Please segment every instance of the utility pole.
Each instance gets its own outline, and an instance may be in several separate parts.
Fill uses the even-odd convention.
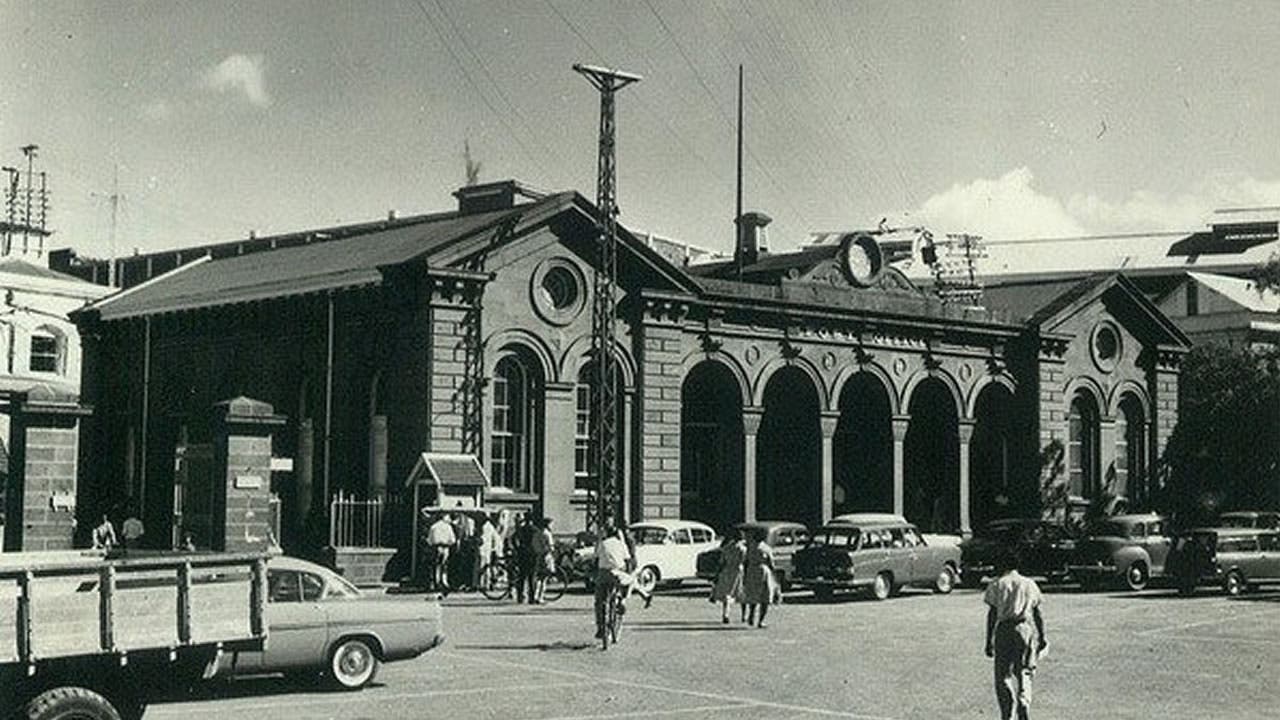
[[[594,466],[595,480],[587,506],[586,529],[599,533],[611,519],[620,520],[620,477],[617,379],[619,375],[617,358],[614,353],[616,338],[616,272],[617,268],[616,223],[617,210],[616,197],[615,92],[642,79],[638,75],[595,66],[576,64],[572,68],[584,76],[600,92],[600,108],[597,201],[599,239],[594,274],[592,352],[595,363],[595,390],[592,400],[591,446],[595,448]]]
[[[109,259],[107,285],[112,288],[117,288],[117,260],[116,245],[119,207],[124,198],[119,191],[119,167],[117,163],[113,170],[113,182],[111,194],[104,196],[96,192],[92,193],[93,196],[106,199],[110,208],[110,222],[108,238]]]

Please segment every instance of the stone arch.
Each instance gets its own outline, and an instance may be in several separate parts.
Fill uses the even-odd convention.
[[[894,415],[900,414],[899,394],[890,374],[881,366],[874,361],[856,365],[844,366],[833,383],[830,393],[830,411],[839,411],[840,399],[847,383],[856,375],[863,373],[878,379],[887,394],[890,406],[890,413]]]
[[[1063,392],[1063,402],[1064,412],[1068,412],[1075,396],[1079,391],[1088,394],[1100,414],[1109,413],[1110,409],[1106,401],[1107,394],[1100,384],[1094,378],[1087,376],[1078,376],[1073,378],[1065,384]]]
[[[959,439],[960,405],[953,385],[940,376],[924,375],[912,386],[906,407],[910,418],[904,442],[904,515],[926,532],[954,532],[960,530],[960,494]]]
[[[546,342],[535,334],[523,329],[509,328],[491,334],[484,342],[485,353],[484,360],[485,376],[491,377],[498,362],[505,353],[520,348],[528,352],[541,368],[544,381],[552,384],[561,380],[558,366],[553,359],[553,354]]]
[[[1137,382],[1130,380],[1125,380],[1115,386],[1112,390],[1105,406],[1107,414],[1114,417],[1118,416],[1120,412],[1120,406],[1126,395],[1132,395],[1142,408],[1143,419],[1147,422],[1151,422],[1151,404],[1145,388]]]
[[[703,521],[723,531],[744,519],[744,432],[742,410],[744,399],[740,382],[729,364],[705,356],[685,373],[681,384],[680,517]]]
[[[957,380],[947,370],[940,368],[927,368],[916,371],[908,380],[903,387],[898,407],[909,409],[912,398],[917,388],[921,383],[931,379],[939,381],[949,391],[957,418],[963,418],[968,417],[965,413],[964,395]]]
[[[682,359],[682,377],[687,378],[691,371],[701,363],[705,361],[715,362],[723,365],[735,378],[743,407],[753,404],[754,398],[746,370],[738,359],[731,354],[718,350],[709,352],[701,351],[691,352]]]
[[[783,368],[792,367],[796,368],[808,376],[818,397],[819,408],[825,408],[830,406],[830,402],[827,396],[827,387],[818,368],[808,359],[801,357],[788,358],[776,357],[766,363],[757,374],[752,392],[754,405],[763,405],[765,392],[769,382],[775,374]]]
[[[892,417],[897,413],[894,391],[877,373],[867,370],[849,373],[842,381],[835,402],[839,413],[832,441],[832,510],[835,515],[853,512],[894,512],[894,474]]]
[[[756,443],[756,512],[759,519],[787,519],[815,526],[823,522],[821,473],[822,431],[821,426],[822,388],[801,363],[781,366],[771,373],[759,400],[763,409]]]
[[[1017,383],[1011,376],[1002,372],[997,374],[984,374],[976,381],[970,391],[965,404],[966,409],[965,418],[976,419],[975,413],[980,395],[985,389],[994,384],[1002,386],[1012,397],[1017,395]]]
[[[571,343],[562,355],[559,364],[559,376],[569,382],[576,381],[583,367],[588,364],[591,347],[591,336],[580,336]],[[614,347],[614,356],[618,361],[618,365],[625,388],[631,390],[635,388],[637,373],[636,364],[629,350],[623,344],[615,342]]]
[[[969,516],[972,527],[981,528],[993,520],[1006,517],[1022,517],[1035,506],[1035,500],[1018,478],[1019,438],[1019,416],[1012,384],[993,378],[988,381],[980,381],[970,400],[970,413],[973,420],[969,457]]]

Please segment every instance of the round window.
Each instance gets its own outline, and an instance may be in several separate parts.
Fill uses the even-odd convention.
[[[584,276],[577,266],[565,258],[550,258],[539,264],[531,277],[530,295],[536,312],[547,322],[554,325],[565,325],[573,321],[581,312],[585,305],[586,293]]]
[[[550,307],[558,311],[563,311],[573,306],[577,301],[579,290],[574,274],[566,268],[557,266],[549,269],[542,278],[541,289],[544,299]]]
[[[1112,324],[1104,322],[1096,326],[1092,334],[1091,347],[1093,359],[1099,368],[1108,372],[1114,369],[1122,353],[1122,342],[1118,331]]]

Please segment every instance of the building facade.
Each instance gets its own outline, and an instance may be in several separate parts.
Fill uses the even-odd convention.
[[[619,385],[624,485],[622,512],[630,519],[688,516],[722,527],[746,519],[792,519],[814,524],[846,511],[900,511],[927,530],[965,532],[994,517],[1037,514],[1063,497],[1078,506],[1121,494],[1139,503],[1176,418],[1177,366],[1188,341],[1126,278],[1108,274],[1033,292],[991,294],[982,308],[942,303],[881,261],[873,233],[851,234],[845,242],[783,254],[762,253],[747,227],[735,261],[683,266],[622,229],[619,233]],[[211,408],[222,399],[244,396],[268,403],[285,419],[270,450],[280,461],[271,481],[285,506],[285,548],[320,542],[326,498],[339,490],[370,496],[394,495],[423,451],[475,454],[489,473],[485,504],[546,514],[562,533],[581,528],[591,475],[591,306],[596,208],[575,192],[536,196],[509,182],[464,188],[455,212],[212,246],[200,260],[177,262],[169,255],[133,259],[164,270],[75,315],[87,338],[84,397],[95,408],[83,438],[100,462],[82,469],[82,495],[103,503],[120,494],[143,498],[148,527],[199,526],[200,463],[211,435]]]

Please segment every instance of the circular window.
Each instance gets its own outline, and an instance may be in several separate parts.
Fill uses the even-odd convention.
[[[577,266],[563,258],[551,258],[541,263],[535,270],[531,279],[531,294],[535,309],[544,320],[555,325],[565,325],[575,319],[581,312],[585,304],[585,280]]]
[[[1100,323],[1094,328],[1091,339],[1091,345],[1092,355],[1096,365],[1102,370],[1108,372],[1114,369],[1122,353],[1122,341],[1118,331],[1110,322]]]

